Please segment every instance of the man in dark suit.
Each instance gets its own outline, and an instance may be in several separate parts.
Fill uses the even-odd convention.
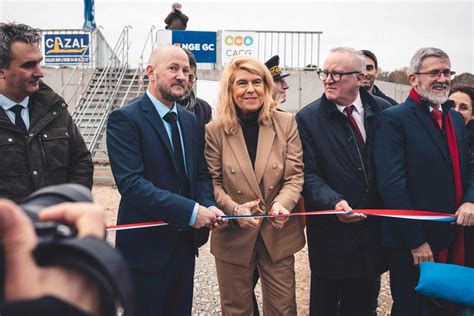
[[[436,48],[420,48],[410,61],[409,78],[412,88],[406,101],[397,106],[392,107],[380,115],[379,128],[374,147],[377,181],[384,205],[388,209],[424,210],[458,215],[457,224],[467,226],[474,225],[474,159],[468,154],[468,140],[463,120],[458,113],[451,109],[452,103],[448,98],[450,84],[453,74],[449,58],[445,52]],[[393,300],[392,315],[421,315],[427,304],[414,290],[419,275],[418,264],[424,261],[452,262],[462,264],[462,244],[455,238],[457,234],[461,235],[460,226],[425,221],[388,219],[383,221],[382,243],[389,249],[389,258],[391,289]]]
[[[219,217],[224,214],[214,206],[213,189],[203,152],[203,140],[196,117],[175,102],[184,96],[189,78],[189,62],[186,53],[178,46],[162,46],[152,52],[147,70],[149,85],[145,95],[126,106],[111,113],[108,121],[107,142],[112,170],[121,196],[118,217],[119,224],[164,220],[170,225],[163,227],[117,232],[116,246],[123,253],[131,268],[137,291],[137,315],[191,315],[195,255],[198,247],[207,241],[208,229],[217,226]]]
[[[337,48],[332,50],[324,64],[323,70],[317,73],[324,84],[325,91],[322,97],[303,108],[296,116],[303,147],[305,170],[305,181],[303,194],[306,210],[342,210],[348,212],[334,216],[323,216],[307,217],[307,235],[311,274],[310,315],[335,315],[340,302],[340,315],[370,315],[370,300],[374,279],[380,275],[380,256],[375,238],[376,218],[367,219],[364,214],[349,212],[354,208],[374,208],[378,206],[373,163],[371,157],[377,117],[382,110],[390,106],[387,101],[371,95],[361,87],[364,78],[365,62],[362,54],[350,48]]]

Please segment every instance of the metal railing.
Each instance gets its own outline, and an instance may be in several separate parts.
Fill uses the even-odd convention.
[[[137,94],[141,92],[144,88],[144,82],[145,70],[144,66],[145,64],[144,60],[145,52],[148,52],[147,51],[148,46],[150,46],[149,50],[150,54],[151,52],[155,47],[157,42],[157,37],[156,28],[153,24],[149,31],[142,50],[141,54],[139,58],[138,71],[138,77],[139,87],[138,92]],[[150,55],[149,53],[148,56]]]
[[[113,54],[105,69],[96,68],[93,75],[90,80],[89,87],[84,93],[77,111],[73,113],[73,118],[76,124],[80,129],[84,137],[86,143],[93,156],[95,155],[95,149],[104,129],[107,116],[111,110],[117,94],[119,90],[128,67],[128,51],[130,47],[130,43],[128,35],[130,26],[125,26],[113,50]]]
[[[319,67],[320,63],[320,40],[323,32],[319,31],[279,31],[257,30],[225,30],[229,32],[253,32],[257,34],[257,42],[258,48],[256,57],[263,61],[265,61],[275,55],[280,55],[280,67],[293,70],[310,69],[315,69]]]

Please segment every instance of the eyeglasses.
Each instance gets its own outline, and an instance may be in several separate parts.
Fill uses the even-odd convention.
[[[330,76],[333,81],[335,82],[339,82],[342,78],[343,75],[359,74],[360,73],[359,71],[343,72],[333,72],[321,71],[317,71],[318,75],[321,80],[324,81]]]
[[[189,75],[188,78],[190,83],[193,83],[197,81],[198,79],[197,77],[193,75]]]
[[[449,78],[452,79],[456,73],[455,71],[447,70],[440,71],[442,70],[433,70],[426,72],[417,72],[414,74],[419,75],[427,75],[431,78],[437,78],[441,76],[441,73],[445,78]]]

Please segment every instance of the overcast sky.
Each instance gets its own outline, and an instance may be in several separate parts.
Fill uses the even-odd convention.
[[[212,2],[182,1],[183,7],[182,11],[189,16],[188,30],[204,30],[209,31],[238,29],[243,30],[318,31],[323,31],[321,39],[321,62],[326,57],[329,49],[338,46],[349,46],[358,49],[370,49],[378,56],[380,68],[390,70],[407,66],[411,57],[417,48],[431,46],[442,48],[450,55],[453,69],[459,74],[463,72],[474,72],[474,14],[473,1],[386,1],[382,0],[369,2],[353,1],[314,1],[308,2],[248,1],[231,2],[227,1]],[[159,28],[164,28],[163,20],[169,12],[172,1],[131,1],[95,0],[96,22],[101,25],[109,43],[113,46],[124,25],[132,25],[132,47],[137,57],[142,49],[146,35],[152,24]],[[0,20],[21,22],[40,28],[81,28],[83,21],[83,0],[44,1],[36,0],[0,0]]]

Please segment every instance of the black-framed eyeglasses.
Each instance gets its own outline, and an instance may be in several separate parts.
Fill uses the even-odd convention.
[[[323,81],[328,80],[326,79],[330,76],[333,81],[336,82],[340,81],[342,78],[342,76],[346,75],[359,74],[360,72],[360,71],[340,72],[333,72],[321,71],[321,70],[317,72],[320,79]]]
[[[447,70],[440,71],[442,70],[433,70],[425,72],[417,72],[414,74],[419,75],[426,75],[430,77],[431,78],[437,78],[441,76],[441,73],[445,78],[449,78],[452,79],[456,73],[455,71]]]
[[[197,77],[193,75],[189,75],[188,78],[190,83],[193,83],[197,81],[198,79]]]

